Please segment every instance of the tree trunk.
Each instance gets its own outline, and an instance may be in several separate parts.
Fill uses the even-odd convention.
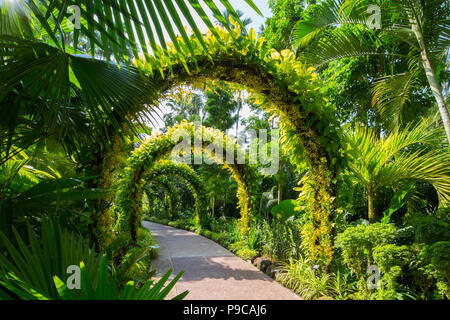
[[[212,200],[212,216],[215,217],[215,203],[216,197],[214,193]]]
[[[375,223],[377,219],[377,216],[375,206],[374,207],[375,194],[371,188],[369,188],[368,193],[368,213],[369,223]]]
[[[278,204],[280,204],[282,200],[283,183],[284,165],[283,161],[284,160],[280,159],[280,170],[278,182]]]
[[[422,63],[425,70],[427,79],[437,103],[440,113],[445,130],[448,142],[450,143],[450,117],[449,112],[444,99],[441,86],[437,79],[436,74],[434,70],[428,55],[422,33],[418,30],[416,26],[413,26],[413,30],[415,34],[419,44],[421,52]]]
[[[242,107],[241,92],[242,91],[239,91],[238,96],[238,109],[237,114],[236,131],[236,139],[238,139],[239,129],[240,112]]]
[[[109,128],[111,138],[109,148],[107,145],[103,152],[99,154],[100,158],[97,163],[101,166],[101,174],[96,188],[103,188],[107,189],[112,187],[114,179],[114,174],[117,170],[123,160],[123,156],[126,154],[122,147],[124,143],[119,133],[113,131],[112,127]],[[97,249],[105,249],[112,241],[112,229],[114,221],[110,211],[114,200],[115,194],[112,192],[105,197],[97,201],[97,205],[93,217],[93,238]],[[121,130],[123,134],[128,134],[127,124],[123,121],[121,124]]]

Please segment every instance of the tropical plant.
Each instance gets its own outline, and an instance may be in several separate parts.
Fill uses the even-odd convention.
[[[57,276],[54,276],[54,285],[57,289],[58,296],[57,300],[164,300],[173,288],[183,273],[178,274],[173,280],[166,284],[173,271],[169,270],[156,284],[154,280],[148,281],[142,286],[137,289],[133,281],[129,281],[123,289],[119,290],[118,279],[114,274],[110,276],[110,269],[106,259],[102,259],[101,263],[97,269],[96,281],[94,281],[83,262],[80,263],[80,285],[81,289],[69,289],[66,283]],[[0,291],[0,297],[7,299],[17,298],[23,300],[50,300],[54,299],[36,290],[31,286],[11,273],[0,279],[0,285],[3,285],[9,292]],[[171,300],[181,300],[189,293],[186,291],[176,296]]]
[[[442,207],[450,200],[450,160],[448,151],[444,149],[430,149],[430,147],[437,146],[442,142],[442,129],[430,127],[430,122],[425,119],[415,126],[410,125],[401,131],[397,130],[385,137],[377,138],[373,129],[357,127],[354,132],[348,130],[344,137],[344,141],[349,162],[348,169],[348,178],[354,184],[362,185],[366,189],[368,198],[368,216],[370,222],[374,222],[379,218],[374,204],[378,193],[382,187],[389,186],[401,191],[411,187],[410,182],[424,181],[430,183],[436,189]]]
[[[292,290],[300,296],[308,300],[314,300],[318,298],[326,297],[331,294],[330,287],[331,274],[315,269],[312,263],[307,259],[301,257],[297,260],[291,259],[286,263],[284,263],[277,279],[279,281],[288,288]]]
[[[450,141],[450,118],[441,84],[444,79],[438,74],[446,68],[450,29],[449,18],[449,7],[445,0],[424,1],[420,0],[383,0],[375,2],[366,0],[329,0],[324,2],[318,13],[298,22],[293,33],[295,47],[301,50],[300,58],[316,66],[347,57],[375,55],[390,57],[391,67],[400,64],[394,59],[406,61],[406,71],[385,76],[383,81],[374,86],[374,104],[379,106],[387,118],[397,119],[403,106],[409,101],[413,92],[420,89],[420,77],[425,76],[437,103],[449,143]]]
[[[130,129],[134,129],[136,123],[143,124],[142,118],[134,114],[145,106],[151,106],[155,100],[153,83],[130,64],[142,54],[147,62],[167,53],[168,49],[163,29],[167,30],[170,40],[181,55],[184,49],[193,52],[192,46],[181,19],[186,19],[193,31],[195,37],[207,54],[208,50],[202,34],[192,14],[195,10],[215,37],[220,38],[199,1],[176,0],[176,5],[171,1],[122,1],[118,4],[114,1],[91,1],[18,0],[14,1],[2,1],[0,13],[1,70],[0,77],[0,109],[7,122],[4,130],[6,138],[12,139],[17,129],[24,125],[28,127],[33,124],[34,129],[22,138],[25,145],[29,146],[42,139],[35,132],[41,128],[46,128],[46,135],[57,135],[60,139],[67,138],[71,147],[78,146],[77,141],[67,134],[71,127],[80,133],[86,132],[85,121],[77,121],[73,116],[73,110],[84,112],[99,131],[104,133],[108,124],[116,132],[120,132],[121,123],[126,123]],[[207,1],[205,6],[231,31],[216,5],[216,1]],[[81,24],[75,27],[69,23],[72,13],[68,8],[79,10]],[[237,13],[226,0],[221,2],[238,23],[242,24]],[[176,32],[180,33],[186,47],[182,48]],[[87,51],[82,51],[81,40],[88,42]],[[245,0],[253,9],[260,13],[251,0]],[[37,125],[29,119],[41,119]],[[96,47],[101,49],[101,55],[96,54]],[[102,141],[109,141],[108,133]],[[119,67],[123,61],[128,67]],[[9,150],[9,145],[2,150]]]
[[[27,226],[27,237],[22,236],[13,228],[14,238],[9,239],[6,235],[0,232],[0,238],[2,246],[6,249],[6,253],[0,253],[0,268],[4,274],[8,275],[7,278],[11,280],[17,278],[20,283],[24,283],[49,299],[58,299],[58,292],[52,277],[57,276],[65,282],[68,276],[67,271],[68,266],[79,265],[80,261],[85,263],[85,273],[89,274],[94,282],[97,278],[97,272],[101,262],[101,256],[91,249],[89,239],[84,239],[71,232],[64,230],[57,222],[43,219],[39,238],[29,223]],[[1,284],[11,290],[11,286],[7,285],[8,281],[3,278]]]
[[[5,247],[6,253],[0,253],[0,297],[7,299],[37,299],[41,300],[56,299],[113,299],[131,300],[129,299],[160,300],[164,299],[181,276],[182,272],[163,288],[172,272],[166,274],[156,283],[148,278],[154,274],[147,270],[143,279],[137,278],[131,281],[129,272],[133,268],[155,248],[150,239],[140,232],[139,243],[142,247],[132,251],[117,266],[111,265],[114,252],[109,252],[105,255],[96,252],[90,248],[90,241],[64,229],[57,222],[43,219],[39,237],[29,224],[27,224],[27,237],[22,237],[13,227],[14,240],[8,239],[4,234],[0,233],[1,244]],[[68,267],[80,265],[81,275],[80,290],[69,290],[66,285],[69,278]],[[178,295],[175,299],[181,299],[186,296],[187,292]]]

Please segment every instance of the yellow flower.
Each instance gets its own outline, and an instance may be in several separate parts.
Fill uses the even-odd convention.
[[[281,59],[280,58],[280,53],[276,51],[273,51],[271,54],[272,59],[277,60]]]

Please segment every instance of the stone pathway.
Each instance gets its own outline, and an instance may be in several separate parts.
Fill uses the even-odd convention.
[[[169,298],[189,289],[189,293],[185,300],[299,300],[300,298],[289,290],[285,288],[250,264],[239,258],[221,246],[208,239],[191,232],[149,222],[143,222],[144,227],[149,229],[157,242],[161,246],[158,257],[152,263],[152,267],[160,273],[164,273],[173,268],[175,274],[183,270],[184,274],[177,284]]]

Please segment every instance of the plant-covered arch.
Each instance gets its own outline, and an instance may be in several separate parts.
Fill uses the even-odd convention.
[[[207,206],[207,193],[205,188],[203,179],[189,166],[183,163],[178,164],[171,161],[164,160],[162,161],[158,161],[154,166],[145,176],[144,180],[148,182],[159,181],[163,178],[167,186],[167,177],[172,176],[176,177],[183,181],[194,196],[195,202],[195,208],[198,222],[200,222],[202,218],[206,216],[207,212],[206,208]],[[163,185],[161,185],[164,189],[168,191],[170,197],[169,210],[169,216],[172,220],[174,217],[174,210],[178,202],[173,201],[179,201],[179,197],[177,197],[176,190],[169,190]],[[130,224],[139,224],[140,221],[130,221]],[[152,191],[147,187],[145,189],[146,194]],[[134,218],[139,218],[138,216],[134,216]]]
[[[335,117],[335,109],[325,99],[320,92],[321,84],[313,68],[307,68],[298,61],[294,53],[288,50],[278,52],[267,47],[263,38],[257,38],[253,29],[247,35],[241,34],[240,27],[236,26],[231,34],[217,26],[216,30],[220,35],[220,41],[209,33],[204,37],[208,47],[208,53],[195,41],[191,42],[194,55],[187,48],[185,43],[177,49],[171,46],[167,55],[158,59],[151,58],[149,62],[142,59],[135,60],[135,65],[151,74],[152,80],[158,84],[158,91],[161,98],[169,94],[172,88],[185,84],[197,86],[214,81],[223,81],[243,85],[257,98],[257,102],[268,112],[279,118],[283,132],[282,141],[293,163],[300,173],[309,172],[302,181],[303,188],[300,197],[310,218],[310,223],[305,234],[305,240],[310,250],[311,258],[326,265],[330,265],[333,255],[334,226],[337,171],[344,166],[338,123]],[[125,195],[136,194],[136,186],[131,185],[131,192],[121,192]],[[127,207],[131,209],[132,203],[131,199],[122,199]],[[126,172],[124,181],[132,181],[131,172]],[[109,226],[102,226],[104,231]],[[131,161],[137,162],[137,157]],[[138,165],[131,163],[132,167]]]
[[[149,214],[151,214],[150,210],[151,210],[155,197],[155,188],[159,187],[163,189],[168,198],[168,214],[170,219],[173,219],[179,203],[179,198],[176,187],[173,184],[168,177],[164,176],[159,176],[161,177],[156,177],[150,181],[148,181],[144,188],[144,192],[148,199],[149,205]]]
[[[142,143],[140,147],[136,149],[128,160],[123,177],[119,183],[118,204],[124,216],[124,223],[122,230],[131,234],[131,239],[135,242],[142,214],[142,199],[146,176],[151,173],[157,163],[171,154],[172,150],[180,143],[179,137],[187,137],[191,138],[190,151],[195,155],[205,155],[204,150],[209,146],[213,150],[226,150],[222,155],[211,151],[209,159],[216,163],[223,165],[224,169],[228,170],[238,185],[237,195],[238,199],[238,204],[241,214],[240,224],[241,230],[244,234],[248,232],[254,211],[257,207],[253,193],[258,187],[256,180],[257,171],[256,167],[249,165],[245,154],[239,147],[235,139],[227,136],[219,130],[196,125],[185,121],[168,129],[167,133],[153,136]],[[201,145],[197,146],[194,140],[194,134],[202,134]],[[242,157],[244,157],[244,164],[239,164]]]
[[[136,65],[154,74],[153,78],[159,85],[160,96],[168,94],[173,87],[187,84],[197,86],[214,81],[222,81],[243,85],[257,98],[257,102],[268,112],[279,118],[283,133],[282,140],[293,164],[297,166],[299,173],[309,172],[302,180],[302,191],[299,198],[310,218],[310,223],[305,230],[305,240],[308,244],[313,259],[326,265],[332,263],[333,249],[336,188],[337,171],[345,165],[339,134],[340,127],[335,117],[335,108],[327,102],[320,92],[321,83],[313,68],[307,68],[296,59],[295,53],[289,50],[277,51],[266,46],[264,38],[257,38],[253,29],[246,35],[241,34],[240,26],[236,25],[231,34],[217,26],[216,31],[222,36],[219,41],[210,34],[204,36],[210,53],[206,55],[200,45],[195,44],[194,56],[182,45],[184,56],[180,59],[179,52],[173,48],[165,58],[149,62],[137,61]]]

